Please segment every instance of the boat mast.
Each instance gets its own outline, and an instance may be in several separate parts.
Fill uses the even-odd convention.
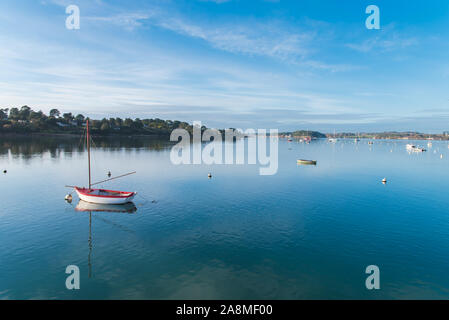
[[[91,174],[90,157],[90,146],[89,129],[89,121],[87,118],[86,122],[86,126],[87,132],[86,136],[87,140],[87,144],[88,158],[88,164],[89,182],[89,189],[91,189]]]

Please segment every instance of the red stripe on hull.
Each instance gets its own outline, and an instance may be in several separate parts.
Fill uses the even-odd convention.
[[[128,198],[134,195],[134,192],[127,192],[111,190],[99,189],[93,189],[79,188],[75,188],[78,192],[86,196],[92,197],[111,198]],[[106,192],[116,193],[123,194],[118,196],[112,195],[98,195],[92,194],[90,193],[95,191]]]

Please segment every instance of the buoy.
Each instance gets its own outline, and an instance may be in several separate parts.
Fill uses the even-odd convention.
[[[443,159],[443,154],[442,155],[441,153],[440,158]]]
[[[72,195],[71,194],[67,194],[65,197],[65,200],[69,203],[73,202],[72,201]]]
[[[107,175],[108,175],[109,178],[111,176],[111,172],[109,170]]]
[[[212,174],[210,173],[208,173],[208,178],[211,178],[212,176]]]
[[[383,177],[382,182],[384,185],[387,181],[387,179],[385,178],[384,179]]]
[[[6,174],[7,172],[6,168],[4,171],[3,169],[3,173]]]

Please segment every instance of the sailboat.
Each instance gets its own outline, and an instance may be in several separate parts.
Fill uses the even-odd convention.
[[[334,131],[334,136],[329,138],[328,139],[329,142],[333,143],[337,142],[337,140],[335,130]]]
[[[81,200],[91,203],[116,205],[131,202],[137,193],[138,192],[119,191],[113,190],[97,189],[93,189],[92,186],[104,182],[121,177],[131,174],[136,173],[133,172],[116,177],[105,180],[95,183],[91,184],[90,148],[89,125],[89,120],[86,120],[86,134],[88,157],[89,188],[74,186],[66,186],[69,187],[73,187]]]

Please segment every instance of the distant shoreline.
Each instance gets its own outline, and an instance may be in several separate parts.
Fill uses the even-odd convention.
[[[363,140],[394,140],[409,141],[413,140],[428,141],[449,141],[449,136],[435,135],[430,135],[430,137],[419,137],[415,136],[401,137],[380,137],[375,134],[371,134],[374,136],[365,136],[361,137],[353,136],[341,136],[336,133],[335,138],[339,139],[350,140],[358,139]],[[82,134],[74,133],[46,133],[32,132],[26,133],[0,132],[0,137],[20,138],[33,137],[43,137],[66,138],[79,138]],[[159,134],[108,134],[104,135],[100,134],[93,135],[98,138],[138,138],[161,139],[169,140],[170,136],[169,135]],[[283,134],[279,134],[278,137],[284,139],[291,138],[297,140],[306,138],[308,136],[291,136]],[[334,134],[326,134],[325,137],[312,137],[311,140],[324,140],[330,138],[334,138]]]
[[[0,132],[0,137],[49,137],[72,138],[79,138],[82,134],[72,133],[42,133],[36,132],[24,133],[4,132]],[[165,138],[169,139],[169,135],[147,134],[149,135],[143,134],[130,134],[126,135],[114,134],[116,135],[109,134],[107,135],[95,134],[94,137],[105,138]]]

